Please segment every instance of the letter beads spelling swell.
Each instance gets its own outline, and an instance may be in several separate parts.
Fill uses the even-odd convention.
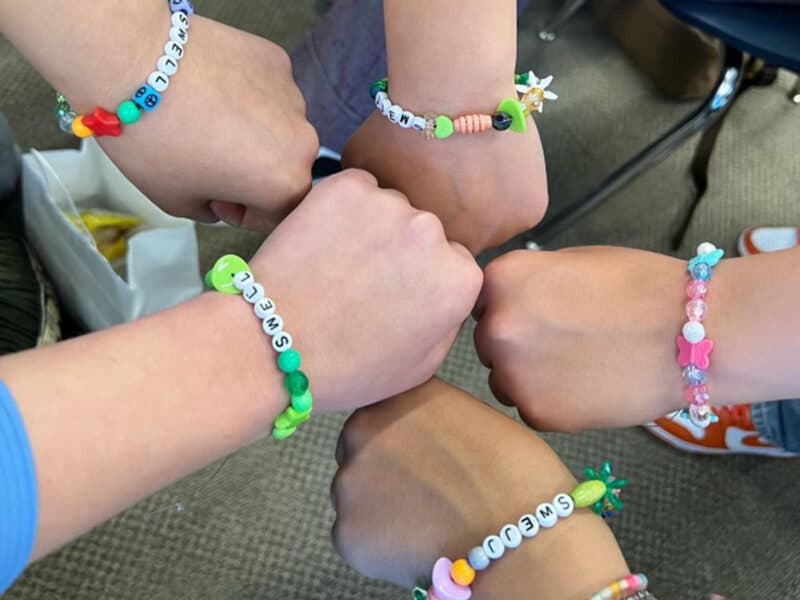
[[[70,133],[80,138],[122,135],[124,125],[132,125],[140,120],[143,112],[149,113],[157,109],[161,102],[163,94],[170,85],[171,78],[176,75],[188,41],[189,18],[195,13],[191,0],[167,0],[171,13],[171,27],[169,31],[169,38],[164,47],[164,53],[157,61],[156,68],[133,94],[131,98],[124,101],[117,107],[116,113],[112,113],[98,106],[92,114],[78,115],[63,95],[58,94],[56,111],[59,127],[66,133]]]
[[[556,101],[558,96],[547,89],[553,79],[552,75],[543,79],[537,78],[532,70],[527,73],[515,75],[515,85],[521,99],[508,98],[502,101],[493,114],[466,114],[452,118],[446,115],[431,113],[419,116],[393,103],[389,96],[389,81],[385,78],[377,81],[370,87],[370,94],[378,110],[391,122],[403,128],[416,130],[424,133],[427,139],[444,139],[456,134],[474,134],[492,130],[499,131],[510,130],[521,133],[527,131],[527,117],[534,112],[543,112],[544,100]]]
[[[274,438],[279,440],[289,438],[302,423],[310,419],[313,409],[313,396],[309,387],[308,377],[300,369],[302,361],[300,353],[295,349],[292,335],[284,329],[283,319],[276,311],[276,305],[270,298],[266,297],[264,287],[257,283],[247,263],[240,257],[233,255],[226,255],[219,259],[205,277],[206,287],[227,294],[241,294],[244,300],[252,306],[255,316],[260,319],[263,332],[270,338],[272,347],[278,354],[278,367],[284,375],[284,384],[291,397],[290,405],[286,409],[275,421],[272,434]]]
[[[413,600],[470,600],[472,593],[471,586],[479,572],[488,569],[492,561],[500,560],[508,550],[518,548],[524,540],[536,537],[543,530],[554,528],[558,522],[571,516],[576,508],[591,508],[606,520],[625,507],[619,497],[621,490],[628,485],[628,480],[615,478],[612,474],[612,464],[605,460],[599,472],[587,466],[584,470],[588,480],[576,486],[570,494],[560,493],[550,502],[540,503],[532,513],[522,515],[517,522],[504,525],[499,531],[486,537],[481,545],[473,547],[465,557],[452,562],[446,557],[439,558],[433,568],[430,586],[426,589],[418,587],[412,593]],[[615,600],[631,597],[623,596],[597,597],[605,600]],[[631,585],[631,595],[642,590]]]

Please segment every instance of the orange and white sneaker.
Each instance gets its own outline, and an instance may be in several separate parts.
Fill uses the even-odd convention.
[[[800,244],[800,230],[795,227],[753,227],[745,230],[740,236],[738,240],[738,248],[740,256],[749,256],[763,253],[781,251],[796,247]]]
[[[799,455],[775,446],[763,438],[752,423],[750,404],[730,407],[713,407],[713,411],[720,419],[704,429],[697,426],[687,417],[680,413],[661,418],[645,427],[648,432],[671,446],[690,453],[714,455],[735,454],[745,454],[781,458],[791,458]]]

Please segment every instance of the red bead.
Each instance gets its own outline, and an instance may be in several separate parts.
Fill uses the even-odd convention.
[[[108,136],[119,137],[122,133],[122,128],[121,123],[116,114],[106,111],[99,107],[92,114],[84,117],[83,121],[84,125],[88,127],[94,132],[96,137]]]

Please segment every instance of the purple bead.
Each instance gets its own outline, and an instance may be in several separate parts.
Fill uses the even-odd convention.
[[[691,364],[684,368],[682,374],[687,384],[691,386],[698,386],[703,385],[706,381],[706,371],[700,369],[694,365]]]
[[[699,263],[695,264],[692,270],[692,275],[695,280],[708,281],[711,277],[711,268],[706,264],[702,262],[697,262]]]
[[[705,281],[699,280],[694,279],[688,283],[686,291],[689,298],[702,300],[706,299],[708,292],[708,286]]]
[[[170,8],[173,13],[179,11],[183,12],[188,16],[193,16],[194,12],[193,4],[191,0],[170,0]]]
[[[703,322],[707,313],[707,305],[705,301],[699,299],[688,301],[686,308],[686,313],[689,320]]]

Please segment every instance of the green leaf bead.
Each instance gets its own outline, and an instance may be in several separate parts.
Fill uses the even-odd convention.
[[[504,112],[510,115],[512,119],[511,130],[520,133],[527,131],[527,120],[523,106],[517,99],[507,98],[500,103],[497,108],[497,112]]]
[[[141,118],[141,110],[132,100],[127,100],[120,104],[117,110],[117,115],[121,123],[128,125],[138,122]]]
[[[596,480],[592,480],[581,483],[571,491],[570,495],[574,501],[577,508],[584,508],[592,505],[602,500],[607,491],[607,487],[602,481]]]
[[[206,277],[206,282],[211,284],[209,287],[223,293],[235,295],[240,293],[233,283],[233,278],[236,273],[250,270],[249,265],[241,258],[235,255],[225,255],[219,259]]]
[[[630,480],[624,479],[617,479],[607,485],[612,489],[621,489],[625,488],[628,484]]]
[[[588,479],[599,479],[599,475],[597,473],[592,467],[587,466],[583,468],[583,472]]]
[[[624,502],[612,494],[608,497],[610,502],[613,507],[620,511],[624,509]]]
[[[412,592],[412,596],[413,600],[427,600],[428,596],[427,591],[421,588],[417,587]]]
[[[292,396],[299,396],[303,394],[308,390],[309,384],[308,377],[301,371],[296,370],[285,375],[284,382],[286,388]]]
[[[612,466],[610,461],[607,460],[603,462],[601,469],[600,474],[603,479],[607,479],[611,475],[612,471]]]
[[[454,125],[452,120],[448,117],[444,115],[438,115],[435,120],[435,137],[439,139],[445,139],[453,135],[454,131]]]
[[[306,390],[302,395],[293,395],[291,399],[291,406],[299,413],[306,413],[311,411],[313,407],[313,396],[310,390]]]
[[[290,373],[299,369],[301,365],[302,359],[300,353],[294,349],[290,349],[281,353],[278,358],[278,365],[280,370],[284,373]]]

